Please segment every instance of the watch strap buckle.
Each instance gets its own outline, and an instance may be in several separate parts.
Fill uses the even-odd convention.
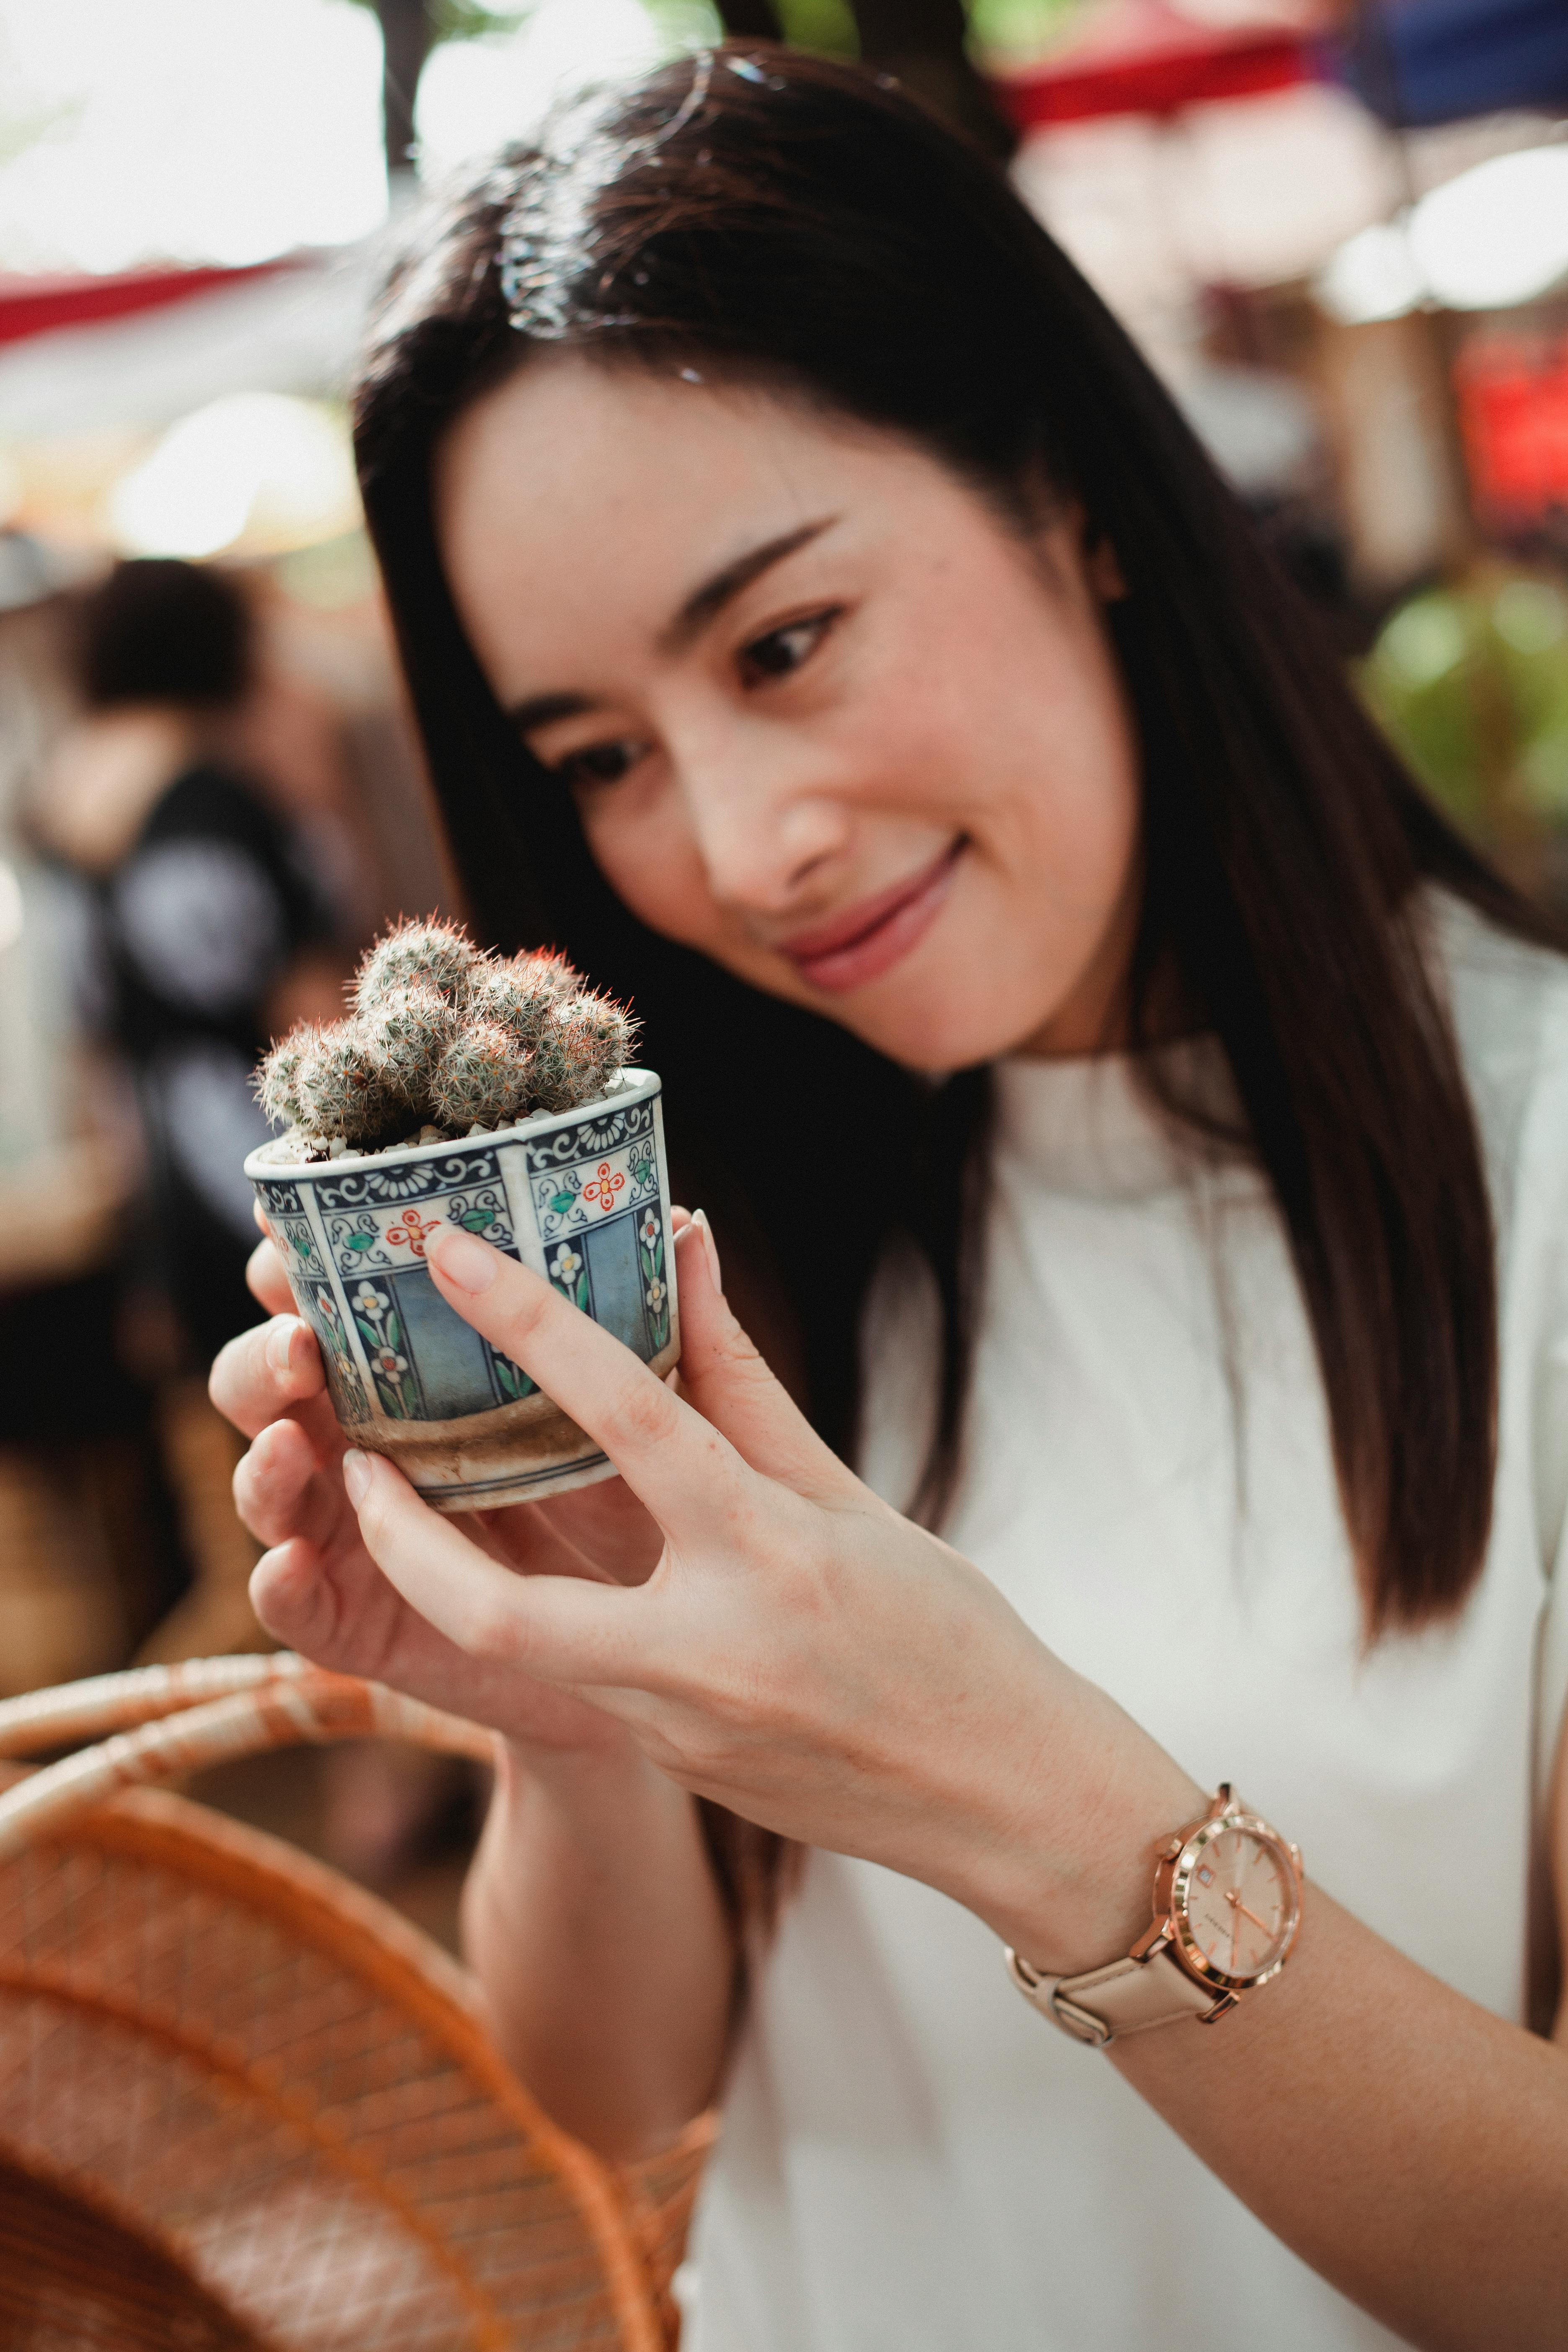
[[[1014,1983],[1037,2010],[1073,2039],[1102,2050],[1120,2036],[1188,2019],[1210,2023],[1235,2006],[1234,1996],[1194,1979],[1172,1956],[1167,1937],[1161,1937],[1138,1958],[1126,1958],[1070,1977],[1050,1976],[1037,1970],[1009,1947],[1005,1955]]]
[[[1103,2049],[1115,2037],[1108,2022],[1079,2008],[1059,1993],[1064,1979],[1039,1973],[1011,1947],[1005,1948],[1006,1965],[1016,1985],[1026,2000],[1044,2016],[1074,2039]]]

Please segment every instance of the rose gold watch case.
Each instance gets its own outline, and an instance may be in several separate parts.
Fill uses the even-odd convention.
[[[1229,1784],[1221,1784],[1210,1813],[1191,1830],[1173,1838],[1160,1855],[1154,1880],[1154,1922],[1134,1952],[1139,1958],[1163,1940],[1173,1958],[1200,1984],[1231,1997],[1226,2008],[1240,1995],[1271,1980],[1284,1968],[1299,1932],[1302,1906],[1302,1865],[1300,1848],[1283,1838],[1267,1821],[1245,1810],[1232,1796]],[[1278,1953],[1267,1968],[1253,1974],[1231,1975],[1209,1960],[1196,1942],[1188,1921],[1187,1900],[1192,1880],[1205,1850],[1219,1833],[1235,1830],[1248,1833],[1278,1857],[1290,1895]]]

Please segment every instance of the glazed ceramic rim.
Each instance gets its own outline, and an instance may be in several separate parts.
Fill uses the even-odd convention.
[[[243,1174],[253,1182],[328,1180],[336,1173],[405,1165],[465,1150],[479,1150],[521,1140],[578,1122],[612,1115],[616,1109],[661,1091],[657,1071],[627,1067],[616,1090],[562,1112],[536,1112],[509,1126],[428,1143],[395,1145],[378,1151],[347,1153],[317,1159],[284,1159],[275,1156],[280,1138],[255,1148],[245,1159]]]

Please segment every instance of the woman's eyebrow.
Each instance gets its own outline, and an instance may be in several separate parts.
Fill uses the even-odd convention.
[[[759,577],[831,528],[840,518],[832,516],[811,522],[759,546],[731,562],[691,593],[660,635],[658,650],[666,655],[679,652],[689,645],[731,601]]]
[[[805,525],[762,544],[733,561],[692,592],[658,639],[658,651],[668,656],[687,647],[730,602],[763,573],[823,534],[841,518],[833,515]],[[519,734],[525,736],[561,719],[580,716],[600,706],[581,693],[562,692],[535,696],[510,708],[506,715]]]
[[[563,692],[537,696],[510,707],[506,713],[509,721],[520,735],[526,735],[563,719],[578,716],[597,707],[589,697],[577,693]]]

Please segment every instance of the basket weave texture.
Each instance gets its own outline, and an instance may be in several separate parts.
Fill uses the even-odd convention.
[[[259,2344],[279,2352],[659,2352],[675,2339],[668,2292],[709,2135],[706,2125],[636,2172],[608,2168],[544,2116],[487,2040],[466,1973],[390,1908],[279,1842],[148,1784],[224,1757],[294,1740],[395,1734],[472,1754],[488,1750],[488,1735],[379,1689],[281,1660],[250,1658],[113,1677],[0,1706],[0,1754],[36,1751],[128,1719],[142,1726],[29,1775],[13,1762],[0,1801],[0,2243],[5,2242],[5,2171],[98,2227],[97,2277],[79,2280],[81,2296],[111,2296],[117,2246],[142,2249],[147,2272],[190,2281],[189,2308],[167,2313],[163,2342]],[[41,2352],[146,2339],[69,2320],[41,2259],[34,2281],[7,2263],[0,2275],[0,2345]],[[203,2310],[232,2320],[233,2335],[214,2334]]]

